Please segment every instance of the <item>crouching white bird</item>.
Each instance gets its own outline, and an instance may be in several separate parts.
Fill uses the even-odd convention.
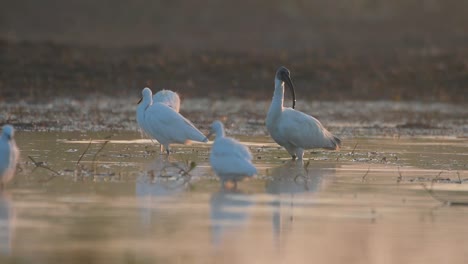
[[[138,124],[146,134],[157,140],[161,145],[161,151],[164,147],[168,155],[170,151],[169,145],[175,143],[183,144],[190,141],[207,142],[208,140],[206,136],[202,133],[188,120],[178,113],[172,108],[162,103],[153,103],[152,92],[149,88],[144,88],[142,91],[142,97],[137,108],[137,120]]]
[[[341,144],[341,140],[328,131],[317,119],[294,109],[296,101],[294,87],[290,77],[290,71],[282,65],[276,72],[275,81],[275,88],[273,98],[267,115],[266,122],[267,129],[272,137],[277,143],[285,148],[292,157],[293,160],[297,158],[302,160],[304,149],[320,148],[338,150]],[[284,95],[284,86],[285,82],[290,88],[292,93],[293,103],[292,108],[283,107]]]
[[[166,104],[168,106],[172,108],[178,113],[179,113],[180,107],[180,99],[179,95],[175,92],[168,90],[163,89],[163,90],[158,91],[153,97],[153,102]]]
[[[224,127],[220,121],[216,121],[212,123],[210,135],[214,133],[216,137],[211,148],[210,161],[211,166],[220,179],[223,188],[225,181],[233,181],[236,188],[237,184],[237,181],[241,180],[247,176],[252,176],[257,174],[257,170],[252,163],[252,155],[247,147],[243,145],[237,140],[225,136]]]
[[[3,126],[2,133],[0,137],[0,186],[3,190],[4,183],[5,184],[10,180],[11,180],[14,175],[19,156],[19,151],[16,145],[14,138],[14,128],[10,125]]]

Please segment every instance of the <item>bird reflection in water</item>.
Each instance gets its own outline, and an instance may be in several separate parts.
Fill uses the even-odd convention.
[[[251,200],[251,196],[244,193],[232,185],[230,189],[229,186],[221,187],[220,191],[213,193],[210,200],[210,217],[212,233],[212,241],[215,246],[220,246],[228,237],[237,233],[242,227],[246,225],[249,219],[249,209],[253,205],[253,201]]]
[[[142,223],[145,226],[150,226],[152,215],[156,212],[158,203],[165,198],[167,198],[184,191],[188,188],[191,177],[191,172],[197,165],[193,162],[170,161],[168,157],[163,155],[164,156],[158,156],[154,161],[147,165],[146,169],[139,175],[136,181],[136,194],[140,208]]]
[[[315,198],[314,194],[318,192],[324,188],[328,179],[335,174],[335,168],[329,164],[312,164],[308,161],[297,160],[289,162],[273,169],[271,173],[271,180],[267,181],[266,188],[267,193],[274,194],[276,198],[273,203],[274,207],[272,218],[273,230],[276,239],[280,240],[284,232],[291,228],[294,220],[294,198],[300,195],[302,201],[306,203]]]
[[[14,231],[16,215],[14,208],[13,203],[9,194],[10,193],[0,191],[0,255],[10,255],[12,248],[11,248],[14,235]]]

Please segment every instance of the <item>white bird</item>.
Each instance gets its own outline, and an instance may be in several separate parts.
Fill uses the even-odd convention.
[[[338,150],[341,144],[341,140],[325,129],[321,123],[315,118],[294,109],[296,100],[295,97],[294,86],[291,80],[289,70],[282,66],[277,70],[275,78],[275,88],[273,98],[267,115],[266,122],[267,129],[272,137],[277,143],[285,148],[292,157],[293,160],[297,158],[302,160],[304,149],[321,148]],[[291,90],[293,99],[293,104],[292,108],[283,107],[284,95],[284,85],[285,81]]]
[[[220,179],[223,187],[226,180],[233,181],[236,187],[238,181],[247,176],[252,176],[257,174],[257,170],[252,163],[252,155],[247,147],[246,147],[236,140],[225,136],[224,127],[220,121],[216,121],[212,123],[211,132],[208,137],[214,133],[216,137],[212,146],[210,156],[210,163],[213,169]]]
[[[175,143],[179,143],[183,144],[189,141],[207,142],[208,140],[206,136],[202,133],[188,120],[178,113],[173,109],[165,104],[159,103],[153,103],[152,92],[149,88],[144,88],[142,91],[142,97],[137,108],[137,122],[144,132],[158,141],[161,145],[161,151],[164,146],[168,155],[170,152],[169,145]]]
[[[2,133],[0,137],[0,184],[1,188],[13,177],[16,169],[16,165],[18,161],[19,155],[19,151],[16,145],[14,138],[14,128],[10,125],[4,125],[3,128]]]
[[[163,89],[163,90],[158,91],[157,93],[153,95],[153,102],[162,103],[167,105],[172,108],[178,113],[179,113],[180,107],[180,99],[179,95],[175,92],[168,90]]]
[[[178,113],[179,113],[180,107],[180,100],[179,95],[175,92],[168,90],[163,89],[159,91],[153,95],[153,103],[156,103],[154,102],[165,104],[172,108]],[[139,125],[140,124],[142,120],[136,120],[139,121]],[[144,135],[146,132],[145,133],[143,128]]]

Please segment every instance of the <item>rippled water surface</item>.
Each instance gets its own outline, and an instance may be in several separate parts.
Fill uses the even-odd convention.
[[[346,144],[340,152],[318,151],[306,153],[304,162],[291,162],[287,154],[267,137],[239,138],[251,148],[259,173],[257,177],[239,183],[237,190],[228,185],[223,188],[209,167],[208,158],[209,145],[175,146],[174,153],[167,159],[159,154],[159,146],[141,138],[139,134],[130,132],[113,133],[109,132],[88,133],[19,132],[17,138],[22,157],[19,170],[0,197],[0,263],[331,263],[468,263],[468,231],[468,138],[369,138],[345,139]]]

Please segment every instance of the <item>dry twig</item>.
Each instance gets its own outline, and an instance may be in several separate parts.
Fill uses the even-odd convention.
[[[400,170],[400,166],[398,166],[398,173],[399,175],[397,179],[397,183],[400,183],[402,180],[402,176],[403,178],[402,174]]]
[[[50,171],[54,173],[55,174],[45,180],[41,180],[38,182],[47,182],[51,180],[57,176],[60,176],[60,173],[54,170],[48,166],[43,162],[38,162],[34,160],[31,156],[28,156],[28,157],[33,163],[36,167],[34,169],[38,168],[42,168]]]
[[[355,144],[351,153],[351,155],[354,155],[355,150],[358,145],[357,141],[356,144]]]
[[[369,167],[365,174],[362,176],[362,181],[363,183],[366,179],[366,178],[370,171],[370,167]]]
[[[89,149],[92,143],[92,139],[91,138],[86,148],[83,153],[82,153],[80,157],[76,163],[76,165],[79,165],[80,162]]]

